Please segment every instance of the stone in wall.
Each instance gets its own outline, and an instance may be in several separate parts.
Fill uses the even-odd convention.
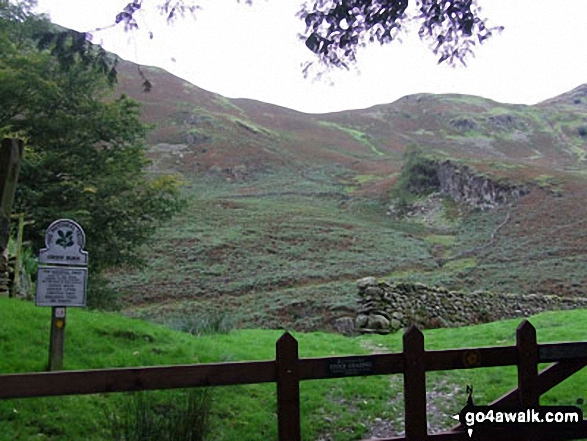
[[[419,283],[403,282],[393,283],[379,282],[375,277],[367,277],[357,281],[358,295],[358,306],[355,324],[355,331],[363,333],[386,333],[406,328],[414,324],[423,329],[429,328],[465,326],[511,318],[522,318],[548,310],[574,309],[578,307],[587,308],[587,298],[571,298],[552,295],[530,294],[521,295],[507,294],[496,294],[484,291],[466,292],[452,291],[442,287],[432,287]],[[386,321],[380,320],[385,317]]]

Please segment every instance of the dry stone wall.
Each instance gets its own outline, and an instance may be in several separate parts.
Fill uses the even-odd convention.
[[[510,318],[526,317],[547,310],[587,308],[587,298],[570,298],[551,295],[525,294],[527,295],[499,294],[482,291],[468,293],[457,291],[451,291],[442,287],[432,287],[419,283],[400,282],[391,284],[377,281],[375,277],[367,277],[357,281],[359,307],[355,322],[355,330],[364,333],[386,333],[398,330],[415,324],[421,328],[456,327],[493,321]]]

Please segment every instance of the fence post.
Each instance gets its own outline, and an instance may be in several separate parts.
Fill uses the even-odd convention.
[[[523,320],[518,327],[516,331],[516,346],[518,353],[518,401],[521,408],[535,407],[539,405],[538,376],[538,351],[536,331],[533,325],[527,320]],[[523,433],[518,435],[516,439],[523,441],[529,441],[537,439],[538,434],[536,430],[532,430],[531,426],[525,426],[529,428]]]
[[[523,320],[518,327],[516,333],[516,345],[518,353],[518,382],[519,404],[523,407],[534,407],[539,405],[538,378],[538,351],[536,331],[533,325],[528,320]]]
[[[426,383],[424,358],[425,354],[423,333],[417,327],[413,325],[405,333],[403,337],[404,375],[405,426],[406,438],[407,441],[422,441],[427,439]]]
[[[278,437],[279,441],[301,441],[300,416],[299,378],[298,359],[298,342],[292,335],[286,332],[276,343],[277,385],[277,397]]]

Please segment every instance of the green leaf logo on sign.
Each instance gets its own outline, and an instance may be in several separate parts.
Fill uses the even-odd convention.
[[[62,230],[58,230],[57,234],[58,232],[59,237],[56,241],[56,244],[62,246],[64,249],[73,246],[74,242],[73,241],[73,231],[69,230],[70,231],[65,232]]]
[[[88,265],[88,253],[83,249],[85,242],[85,234],[79,224],[69,219],[60,219],[53,222],[47,229],[45,235],[45,243],[46,247],[39,250],[39,264],[86,266]]]

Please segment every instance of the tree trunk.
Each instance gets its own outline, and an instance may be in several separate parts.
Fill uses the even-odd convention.
[[[5,138],[1,141],[0,148],[0,296],[8,296],[8,259],[7,248],[9,237],[9,224],[12,208],[24,146],[21,140]]]

